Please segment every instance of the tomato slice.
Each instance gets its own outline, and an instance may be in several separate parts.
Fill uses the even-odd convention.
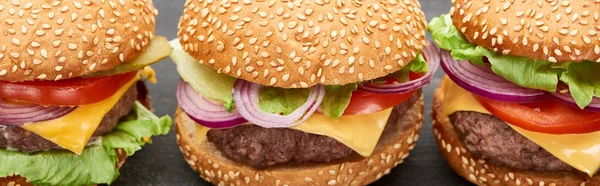
[[[412,91],[407,93],[401,94],[378,94],[366,92],[358,90],[353,92],[352,95],[351,100],[343,115],[358,115],[374,113],[383,110],[393,107],[402,103],[411,98],[416,91]]]
[[[137,75],[137,72],[130,72],[124,74],[109,76],[90,78],[78,78],[56,81],[41,81],[19,82],[15,83],[0,81],[0,98],[10,99],[30,102],[42,105],[51,105],[72,106],[89,104],[101,101],[111,96],[125,84]]]
[[[343,115],[360,115],[373,113],[393,107],[402,103],[408,100],[417,91],[413,91],[402,94],[379,94],[373,93],[357,90],[352,93],[351,100]],[[425,74],[423,73],[416,73],[410,72],[409,77],[411,80],[419,78]],[[386,80],[386,84],[398,83],[398,81],[392,78]]]
[[[583,110],[565,105],[554,100],[550,99],[538,102],[530,103],[514,103],[492,100],[481,97],[475,95],[478,101],[489,111],[495,116],[506,122],[520,127],[530,131],[553,134],[562,134],[585,133],[595,132],[600,130],[600,113]]]

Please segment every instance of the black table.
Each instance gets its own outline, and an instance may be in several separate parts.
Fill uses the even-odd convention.
[[[197,173],[192,170],[184,159],[176,143],[174,129],[167,137],[155,137],[153,144],[148,145],[127,160],[126,164],[121,170],[121,176],[114,185],[210,185],[199,177]],[[432,133],[430,113],[434,89],[439,85],[443,73],[440,69],[430,85],[424,89],[425,95],[426,117],[423,129],[416,147],[408,158],[388,175],[372,185],[468,185],[469,183],[454,173],[439,153]],[[179,76],[176,71],[175,65],[169,58],[154,66],[158,74],[158,84],[149,85],[155,110],[158,116],[168,114],[173,116],[176,107],[175,90]],[[183,10],[185,0],[154,0],[155,5],[159,11],[159,15],[157,19],[157,35],[165,36],[171,39],[176,38],[178,21]],[[450,0],[420,0],[423,9],[428,19],[449,12]]]

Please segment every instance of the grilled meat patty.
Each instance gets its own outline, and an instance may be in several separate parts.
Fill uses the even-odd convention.
[[[557,158],[530,140],[515,131],[503,121],[492,115],[474,112],[461,111],[457,112],[450,116],[451,120],[467,149],[476,157],[482,158],[490,163],[500,166],[517,169],[548,172],[557,171],[576,171],[572,167]]]

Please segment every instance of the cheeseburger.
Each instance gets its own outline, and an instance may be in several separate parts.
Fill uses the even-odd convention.
[[[150,0],[108,1],[64,1],[32,0],[26,1],[0,1],[0,72],[0,185],[83,185],[110,184],[119,176],[118,168],[122,166],[125,159],[150,141],[150,136],[167,134],[171,125],[171,119],[167,116],[160,118],[149,111],[149,96],[143,80],[154,81],[154,71],[148,66],[168,56],[172,50],[166,38],[154,36],[155,18],[157,11]]]
[[[441,152],[457,173],[473,183],[483,185],[600,185],[600,175],[596,175],[600,165],[600,71],[600,2],[587,0],[535,1],[485,1],[455,0],[449,14],[435,18],[429,24],[429,30],[441,49],[442,66],[447,75],[436,92],[433,106],[434,132]]]
[[[175,49],[172,55],[182,79],[176,92],[179,105],[175,119],[178,142],[189,164],[207,181],[221,185],[239,184],[246,185],[363,185],[371,183],[388,173],[406,157],[415,144],[422,124],[423,101],[420,88],[429,83],[435,70],[439,65],[439,54],[434,45],[425,40],[426,20],[416,0],[376,2],[342,1],[287,2],[283,1],[257,1],[221,2],[188,0],[179,25],[179,41],[174,41]]]

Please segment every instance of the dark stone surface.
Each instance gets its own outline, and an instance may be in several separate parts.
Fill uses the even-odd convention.
[[[153,144],[148,145],[127,160],[126,164],[121,170],[121,176],[113,185],[209,185],[200,178],[187,164],[177,146],[174,130],[167,137],[155,137]],[[385,176],[373,185],[391,186],[400,185],[469,185],[469,183],[455,174],[438,151],[431,127],[431,119],[429,115],[431,108],[431,104],[434,89],[439,85],[443,73],[440,69],[429,86],[424,89],[426,110],[424,126],[417,144],[410,156],[389,175]],[[148,84],[153,98],[153,107],[158,115],[168,114],[173,116],[176,106],[175,91],[176,83],[179,78],[174,64],[169,58],[154,66],[158,74],[158,84]],[[185,0],[153,0],[159,11],[159,15],[157,19],[157,35],[167,36],[170,40],[176,37],[178,20],[182,13]],[[450,0],[419,0],[428,19],[449,12]]]

